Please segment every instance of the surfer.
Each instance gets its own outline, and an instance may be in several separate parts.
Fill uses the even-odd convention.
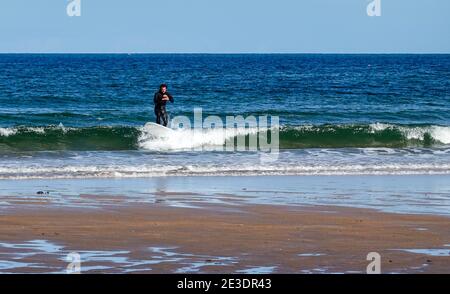
[[[166,105],[167,101],[174,102],[174,98],[173,97],[167,90],[167,86],[166,84],[162,84],[159,89],[159,91],[155,93],[154,98],[156,121],[156,123],[164,126],[167,127],[168,121],[168,115],[166,109]]]

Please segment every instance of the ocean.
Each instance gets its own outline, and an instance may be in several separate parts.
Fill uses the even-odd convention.
[[[312,175],[371,175],[450,174],[450,55],[388,55],[278,54],[12,54],[0,54],[0,179],[79,178],[124,178],[170,176]],[[191,130],[180,130],[170,140],[149,136],[144,124],[154,120],[153,95],[161,83],[167,83],[176,103],[167,105],[170,116],[186,116],[193,119],[193,108],[201,108],[204,117],[213,115],[224,119],[228,116],[278,116],[280,126],[278,160],[263,162],[258,151],[197,151],[198,147],[223,146],[229,138],[224,137],[219,128],[193,138]],[[249,128],[241,132],[244,136],[255,131]]]

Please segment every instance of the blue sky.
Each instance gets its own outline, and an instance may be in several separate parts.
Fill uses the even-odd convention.
[[[82,12],[81,17],[68,17],[65,10],[69,0],[0,0],[0,52],[135,52],[164,53],[177,52],[239,53],[243,52],[320,53],[450,53],[450,0],[382,0],[382,15],[378,17],[367,17],[366,7],[373,0],[158,0],[81,0]]]

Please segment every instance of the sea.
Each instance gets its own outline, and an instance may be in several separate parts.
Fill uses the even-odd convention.
[[[0,54],[0,179],[125,178],[185,176],[334,175],[450,175],[450,55],[378,54],[99,54]],[[238,136],[245,137],[271,130],[256,126],[241,127],[236,137],[230,136],[226,126],[199,130],[184,128],[175,130],[170,138],[153,136],[145,124],[155,121],[153,96],[161,83],[166,83],[175,101],[166,106],[171,118],[182,116],[194,121],[194,109],[201,109],[203,118],[214,116],[225,121],[227,117],[278,117],[279,141],[277,159],[268,161],[261,160],[261,150],[227,150],[219,148],[230,142],[237,143]]]

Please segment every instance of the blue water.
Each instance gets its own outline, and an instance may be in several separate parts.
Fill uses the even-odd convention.
[[[128,125],[138,126],[154,118],[152,107],[152,96],[162,81],[168,83],[177,101],[170,110],[175,115],[191,115],[193,107],[202,107],[206,115],[266,114],[279,115],[282,123],[290,125],[313,124],[344,124],[386,122],[402,124],[431,124],[450,125],[450,55],[22,55],[0,55],[0,126],[63,124],[67,126]]]
[[[0,58],[0,178],[67,177],[128,177],[179,174],[183,175],[260,174],[383,174],[450,173],[450,55],[213,55],[207,54],[151,55],[42,55],[2,54]],[[223,145],[224,141],[215,133],[205,134],[201,140],[191,141],[187,132],[169,142],[150,139],[143,125],[154,120],[152,96],[162,82],[169,83],[169,91],[175,96],[175,103],[168,106],[171,117],[183,115],[193,118],[193,108],[202,108],[204,116],[278,116],[280,120],[280,158],[275,162],[262,164],[257,153],[246,152],[199,152],[188,149],[200,145]]]

